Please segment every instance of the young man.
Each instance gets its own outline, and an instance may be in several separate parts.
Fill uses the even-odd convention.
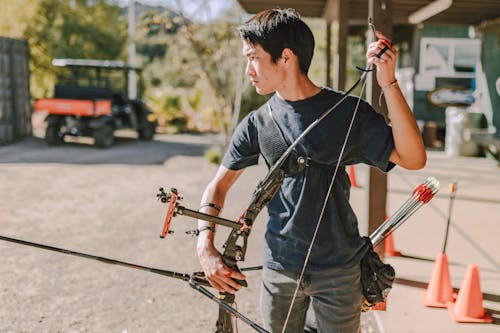
[[[292,314],[286,325],[286,332],[303,332],[308,306],[314,312],[318,332],[358,332],[362,298],[359,262],[366,249],[358,231],[357,220],[349,204],[350,183],[343,166],[362,162],[387,172],[396,164],[408,169],[420,169],[426,164],[426,154],[418,127],[395,79],[397,52],[391,48],[377,57],[385,45],[380,41],[370,44],[367,53],[368,63],[376,66],[376,77],[386,99],[391,126],[365,102],[361,102],[340,164],[342,171],[337,174],[297,297]],[[358,99],[350,96],[302,140],[299,148],[314,162],[297,174],[285,178],[280,190],[268,204],[269,219],[265,236],[265,250],[261,299],[264,327],[271,332],[281,332],[313,234],[346,133]],[[257,14],[238,29],[243,42],[243,54],[247,59],[246,73],[259,94],[274,94],[267,103],[273,117],[279,125],[285,138],[292,142],[315,119],[339,100],[341,93],[315,85],[307,76],[314,50],[314,39],[310,30],[293,9],[272,9]],[[246,167],[257,163],[261,150],[255,110],[241,121],[233,135],[231,143],[215,176],[204,192],[202,200],[203,212],[216,215],[223,205],[227,192]],[[242,287],[233,279],[245,279],[244,275],[230,269],[222,262],[220,253],[214,247],[214,227],[206,221],[200,221],[197,249],[199,259],[208,280],[216,290],[234,293]],[[378,33],[378,38],[386,38]]]

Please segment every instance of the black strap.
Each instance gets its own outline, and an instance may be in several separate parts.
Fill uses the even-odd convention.
[[[289,141],[286,138],[286,137],[279,124],[276,120],[273,115],[272,109],[268,102],[264,105],[266,106],[267,113],[270,118],[280,134],[280,138],[286,147],[287,149],[289,145]]]
[[[269,103],[266,103],[257,110],[255,116],[255,122],[257,127],[259,144],[262,155],[268,167],[271,167],[281,156],[287,149],[290,144],[286,138],[285,134],[281,127],[273,115],[273,113]],[[291,154],[282,167],[287,176],[293,176],[304,170],[307,166],[312,166],[331,170],[336,165],[329,165],[316,161],[309,157],[304,153],[299,152],[297,149],[294,149]]]
[[[282,135],[281,127],[280,129],[272,116],[271,116],[267,107],[268,103],[266,103],[257,110],[255,114],[255,121],[257,129],[259,145],[261,153],[268,167],[271,167],[288,148],[288,144]],[[276,135],[277,131],[281,135]]]

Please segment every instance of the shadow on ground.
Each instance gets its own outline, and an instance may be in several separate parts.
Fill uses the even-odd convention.
[[[162,164],[171,157],[180,155],[185,156],[202,156],[205,150],[214,145],[221,145],[219,137],[208,135],[157,135],[153,141],[144,141],[131,137],[115,137],[115,143],[112,147],[103,149],[93,146],[92,141],[81,140],[66,142],[59,146],[48,146],[41,137],[29,137],[10,145],[0,147],[0,163],[52,163],[75,164],[119,164],[142,165],[153,165]]]

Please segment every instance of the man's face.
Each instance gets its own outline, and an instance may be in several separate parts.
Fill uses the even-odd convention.
[[[253,86],[256,88],[256,92],[261,95],[272,93],[279,89],[281,83],[283,85],[284,71],[279,62],[275,63],[272,63],[270,54],[265,51],[259,44],[251,44],[243,40],[243,54],[247,59],[246,73],[249,77]]]

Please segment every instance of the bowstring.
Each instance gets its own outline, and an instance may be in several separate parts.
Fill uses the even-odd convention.
[[[339,155],[335,169],[330,182],[326,196],[323,202],[321,211],[317,221],[315,229],[302,267],[292,299],[285,321],[283,325],[282,333],[285,333],[286,328],[291,315],[296,298],[300,287],[302,283],[305,272],[312,250],[316,238],[327,206],[342,159],[355,119],[361,100],[361,96],[363,95],[367,81],[365,76],[358,96],[356,105]],[[368,20],[368,25],[373,35],[373,39],[376,40],[376,30],[371,17]],[[367,66],[363,71],[362,75],[372,70],[373,66]]]
[[[312,250],[316,237],[328,203],[336,176],[338,172],[341,162],[350,134],[352,128],[354,123],[361,99],[361,95],[363,94],[366,84],[366,78],[363,82],[351,120],[345,137],[333,175],[324,201],[322,207],[308,250],[302,267],[292,299],[291,304],[288,310],[287,316],[283,325],[282,333],[284,333],[286,329],[300,286],[302,283],[305,272]]]

